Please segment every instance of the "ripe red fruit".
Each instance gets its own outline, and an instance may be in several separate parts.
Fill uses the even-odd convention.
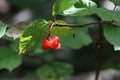
[[[61,48],[61,44],[59,43],[57,47],[54,49],[59,50]]]
[[[47,46],[51,44],[49,40],[45,39],[43,42],[43,46],[41,47],[45,50],[48,50],[49,46]]]
[[[51,48],[56,48],[60,42],[59,38],[56,36],[55,36],[51,38],[52,43],[50,47]]]
[[[60,41],[58,37],[56,36],[53,37],[54,41],[61,43],[60,42]]]
[[[61,47],[59,38],[56,36],[52,36],[54,37],[49,37],[46,39],[44,39],[42,47],[44,50],[48,50],[49,48],[53,48],[58,50],[59,48],[60,50],[60,46]]]
[[[54,40],[50,43],[52,44],[48,47],[53,48],[54,48],[58,46],[59,43],[54,41]]]

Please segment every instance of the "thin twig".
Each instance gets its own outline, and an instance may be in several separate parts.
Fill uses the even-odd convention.
[[[99,50],[98,48],[99,51],[98,56],[97,60],[98,58],[97,63],[97,67],[96,71],[95,80],[98,80],[100,72],[102,65],[103,59],[102,61],[103,55],[103,47],[104,41],[103,28],[102,24],[99,24],[99,45],[98,43],[99,47],[98,46]]]
[[[54,26],[63,27],[69,26],[70,27],[82,27],[80,28],[85,27],[90,25],[101,24],[105,24],[109,25],[120,28],[120,25],[113,23],[113,21],[102,21],[98,22],[94,22],[85,24],[78,25],[72,24],[59,24],[61,23],[57,24],[52,25]]]
[[[98,24],[102,22],[93,22],[93,23],[81,24],[81,25],[69,24],[55,24],[54,26],[67,27],[65,26],[74,27],[83,27],[95,24]]]
[[[49,27],[49,33],[47,37],[48,39],[50,36],[50,34],[52,30],[52,26],[53,27],[55,23],[52,23]]]

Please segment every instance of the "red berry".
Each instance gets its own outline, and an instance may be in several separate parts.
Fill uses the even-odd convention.
[[[59,38],[56,36],[52,37],[48,37],[47,39],[44,39],[42,47],[44,50],[48,50],[49,48],[60,49],[60,47],[61,47]]]
[[[54,49],[59,50],[61,48],[61,44],[59,43],[57,47]]]
[[[54,41],[59,42],[60,42],[59,38],[56,36],[53,37]]]
[[[54,40],[50,46],[50,48],[56,48],[57,47],[59,43],[55,41]]]
[[[53,36],[55,37],[52,37],[53,43],[51,44],[51,48],[55,48],[59,45],[60,41],[58,37],[57,36]]]
[[[44,39],[42,47],[44,50],[48,50],[50,43],[51,42],[47,39]]]

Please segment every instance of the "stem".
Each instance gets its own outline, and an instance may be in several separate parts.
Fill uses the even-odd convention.
[[[47,37],[48,38],[49,38],[52,30],[52,26],[53,27],[55,23],[54,22],[50,25],[49,29],[49,33]]]
[[[52,27],[53,27],[55,23],[53,22],[50,26],[50,33],[52,29]]]
[[[56,22],[57,21],[55,16],[54,18],[54,22]]]
[[[103,56],[103,45],[104,41],[103,28],[102,24],[99,24],[99,40],[100,44],[99,42],[100,47],[99,48],[98,59],[96,73],[95,80],[98,80],[99,78],[100,70],[102,66],[103,58],[102,60]],[[115,21],[110,21],[112,22],[105,22],[103,23],[111,25],[115,27],[119,27],[119,25],[112,23]],[[113,11],[116,10],[116,6],[117,7],[115,4]],[[98,2],[99,4],[99,1]]]
[[[98,43],[99,41],[98,46],[99,44],[98,49],[99,47],[98,52],[99,50],[98,55],[98,57],[97,60],[98,58],[97,62],[96,71],[95,80],[98,80],[99,78],[100,71],[102,62],[101,59],[102,59],[101,56],[103,52],[103,36],[104,38],[103,32],[103,28],[102,24],[99,24],[99,29],[98,27],[99,31],[99,39]],[[113,24],[112,20],[111,22],[106,22],[106,21],[102,23],[110,25],[114,25]],[[100,7],[101,7],[100,1],[102,0],[97,0],[96,2],[99,8]],[[98,17],[98,21],[102,21],[101,20],[98,16],[97,19]],[[108,23],[109,23],[110,24],[108,24]]]
[[[101,24],[105,24],[110,25],[115,27],[120,28],[120,25],[113,23],[113,21],[102,21],[98,22],[94,22],[85,24],[78,25],[72,24],[64,24],[56,23],[51,26],[55,26],[62,27],[60,26],[65,27],[67,26],[72,27],[79,27],[80,28],[85,27],[90,25]]]
[[[100,70],[102,66],[102,62],[103,50],[103,44],[104,40],[103,42],[104,38],[103,32],[103,28],[102,24],[99,24],[99,48],[98,46],[99,50],[98,56],[97,60],[98,58],[97,62],[98,60],[97,64],[97,68],[96,71],[95,80],[98,80],[100,72]]]

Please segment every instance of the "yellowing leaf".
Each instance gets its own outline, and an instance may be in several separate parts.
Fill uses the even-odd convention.
[[[29,50],[29,49],[31,42],[32,36],[27,36],[29,37],[22,37],[20,38],[19,49],[19,54],[24,53],[28,50]]]

